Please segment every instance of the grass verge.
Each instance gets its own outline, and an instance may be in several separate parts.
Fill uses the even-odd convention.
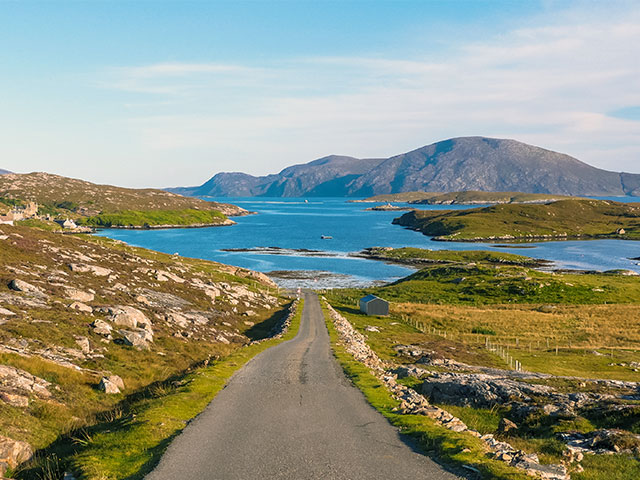
[[[52,447],[51,454],[37,458],[26,468],[16,474],[18,479],[40,479],[59,478],[49,474],[53,470],[58,471],[71,470],[77,478],[106,480],[125,479],[132,480],[142,478],[154,468],[173,438],[177,436],[193,418],[205,409],[233,374],[259,353],[282,342],[293,338],[298,333],[303,306],[301,299],[288,331],[282,338],[268,340],[242,348],[211,365],[197,369],[181,377],[156,384],[124,408],[117,408],[102,417],[103,421],[92,427],[76,431]]]
[[[482,441],[470,435],[451,431],[437,424],[426,416],[398,414],[395,410],[400,403],[393,398],[382,382],[369,372],[368,368],[355,360],[338,341],[338,335],[328,315],[325,305],[322,306],[332,345],[334,355],[347,376],[364,394],[368,402],[404,434],[411,436],[426,453],[433,453],[440,459],[458,469],[471,467],[470,471],[477,471],[481,478],[499,480],[524,480],[530,477],[516,469],[486,456],[486,450]]]

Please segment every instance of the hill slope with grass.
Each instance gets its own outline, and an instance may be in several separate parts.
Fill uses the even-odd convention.
[[[565,239],[569,238],[582,239],[601,238],[640,239],[640,204],[581,199],[569,199],[546,204],[509,204],[459,211],[433,211],[414,210],[394,219],[393,223],[413,229],[442,241],[531,241],[543,239]]]
[[[120,242],[98,237],[57,235],[38,229],[21,226],[0,225],[0,432],[12,441],[28,442],[30,451],[46,447],[66,433],[93,425],[108,413],[118,419],[128,402],[161,395],[184,371],[204,361],[228,355],[255,340],[266,336],[281,317],[285,302],[278,297],[275,285],[262,274],[213,262],[183,258],[128,246]],[[166,382],[165,386],[149,391],[154,382]],[[25,474],[22,478],[40,478]],[[118,421],[109,428],[118,428]]]
[[[132,189],[106,185],[99,185],[84,181],[41,172],[26,174],[9,174],[0,176],[0,202],[11,203],[24,203],[28,201],[36,201],[40,206],[40,212],[75,219],[81,224],[93,226],[181,226],[226,224],[233,223],[225,217],[244,215],[250,212],[234,205],[206,201],[179,195],[156,189]]]

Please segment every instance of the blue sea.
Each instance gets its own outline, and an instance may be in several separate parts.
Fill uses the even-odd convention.
[[[257,214],[232,219],[238,223],[234,226],[189,229],[149,230],[102,230],[97,234],[124,241],[133,245],[173,254],[216,261],[268,273],[283,287],[309,286],[319,288],[368,285],[396,280],[413,272],[411,268],[349,256],[368,247],[377,246],[401,247],[406,246],[433,249],[472,250],[483,249],[509,252],[553,261],[556,268],[597,270],[628,269],[640,272],[640,260],[630,260],[640,256],[640,242],[619,240],[559,241],[526,244],[529,248],[524,249],[511,246],[502,249],[498,244],[443,242],[432,241],[429,237],[393,224],[391,220],[405,212],[365,211],[372,203],[353,203],[344,198],[251,198],[209,199],[238,205]],[[426,206],[419,206],[426,209],[472,208],[464,206]],[[611,200],[640,202],[638,197],[611,198]],[[228,249],[242,249],[246,251],[225,251]],[[297,251],[303,249],[317,252]]]

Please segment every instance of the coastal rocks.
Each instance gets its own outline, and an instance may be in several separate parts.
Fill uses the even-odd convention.
[[[31,459],[33,455],[33,451],[31,447],[28,443],[14,440],[8,437],[0,436],[0,474],[3,476],[8,469],[15,469],[18,465]]]
[[[68,266],[71,271],[75,273],[91,273],[96,276],[100,277],[104,277],[109,276],[112,272],[111,270],[104,267],[97,266],[95,265],[70,263]]]
[[[68,299],[71,300],[84,303],[93,301],[96,296],[92,293],[85,292],[76,288],[71,287],[67,287],[65,290],[65,294]]]
[[[25,293],[29,293],[39,295],[44,295],[44,292],[39,288],[25,281],[18,279],[14,279],[9,282],[8,287],[12,290]]]
[[[103,377],[98,385],[98,389],[103,392],[109,394],[117,394],[124,390],[124,383],[120,376],[112,375],[108,377]]]

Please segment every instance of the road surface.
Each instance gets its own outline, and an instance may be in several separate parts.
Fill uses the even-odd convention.
[[[258,355],[237,372],[201,415],[191,422],[171,444],[156,469],[147,476],[148,480],[205,479],[288,479],[295,480],[318,479],[419,479],[450,480],[458,477],[446,471],[431,459],[416,452],[401,438],[396,429],[367,403],[361,392],[350,383],[333,357],[319,301],[315,294],[305,293],[305,303],[300,330],[295,338],[271,348]]]

